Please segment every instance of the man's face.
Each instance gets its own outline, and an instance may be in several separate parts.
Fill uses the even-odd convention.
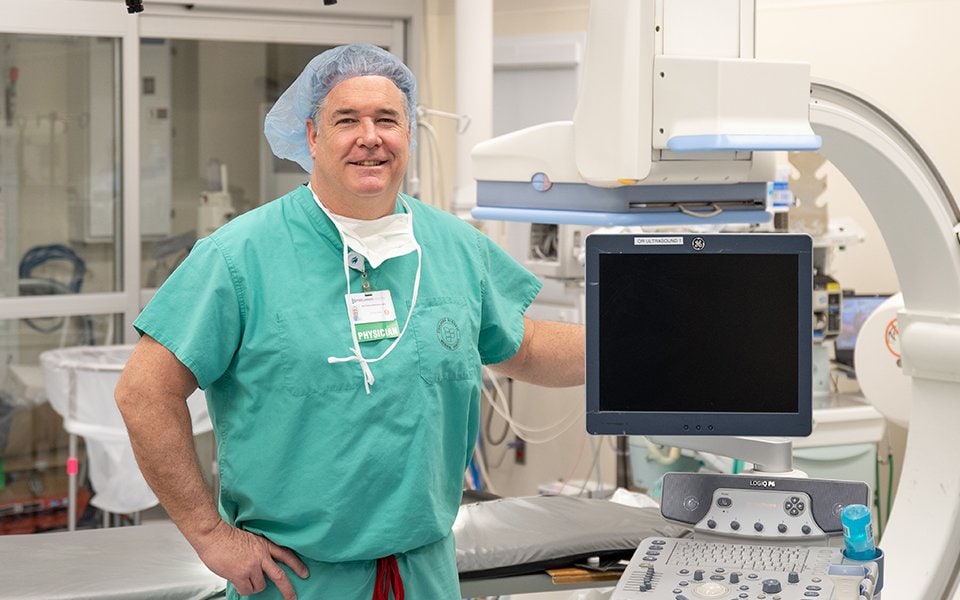
[[[392,213],[396,197],[409,160],[410,144],[410,125],[404,110],[404,96],[391,80],[378,76],[359,76],[350,78],[336,85],[328,94],[316,123],[307,122],[307,137],[314,164],[311,180],[321,201],[335,213],[356,218],[374,218]]]

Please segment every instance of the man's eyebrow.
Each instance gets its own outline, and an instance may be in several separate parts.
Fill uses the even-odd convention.
[[[342,108],[334,111],[331,115],[332,117],[347,116],[355,116],[359,114],[358,109],[346,108]],[[384,116],[382,115],[398,117],[402,114],[398,110],[386,108],[375,110],[376,116]]]

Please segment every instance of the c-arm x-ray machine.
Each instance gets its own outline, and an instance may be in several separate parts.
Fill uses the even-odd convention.
[[[960,422],[960,208],[939,172],[917,142],[881,108],[836,84],[811,81],[807,64],[754,60],[754,0],[593,0],[579,102],[573,121],[540,125],[483,142],[473,151],[474,176],[479,180],[476,217],[533,222],[614,225],[703,222],[705,214],[715,223],[762,220],[765,182],[773,179],[773,162],[766,150],[817,150],[842,171],[869,207],[890,252],[902,288],[904,308],[898,315],[903,373],[911,378],[912,409],[906,453],[896,501],[880,544],[886,553],[884,597],[899,600],[960,599],[960,445],[955,442],[956,424]]]

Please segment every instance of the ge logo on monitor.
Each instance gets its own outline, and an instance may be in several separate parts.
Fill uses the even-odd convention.
[[[692,240],[692,249],[699,251],[704,249],[706,244],[704,239],[701,237],[697,237]]]

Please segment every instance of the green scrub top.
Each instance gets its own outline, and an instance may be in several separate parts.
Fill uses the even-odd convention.
[[[523,315],[541,287],[538,280],[484,235],[460,219],[406,197],[422,253],[421,285],[409,326],[390,356],[368,365],[376,379],[368,396],[358,362],[329,363],[327,358],[351,356],[353,344],[345,299],[346,288],[341,237],[304,185],[281,198],[243,214],[200,241],[154,297],[133,325],[169,349],[195,376],[206,396],[218,444],[221,514],[227,522],[293,549],[310,564],[361,564],[367,570],[376,558],[432,548],[447,558],[446,579],[454,557],[450,531],[459,506],[463,477],[478,435],[481,364],[499,363],[515,355],[523,336]],[[413,252],[366,271],[373,290],[390,290],[401,329],[408,315],[418,260]],[[389,339],[359,344],[365,358],[378,357],[393,341]],[[361,292],[360,272],[350,269],[350,292]]]

